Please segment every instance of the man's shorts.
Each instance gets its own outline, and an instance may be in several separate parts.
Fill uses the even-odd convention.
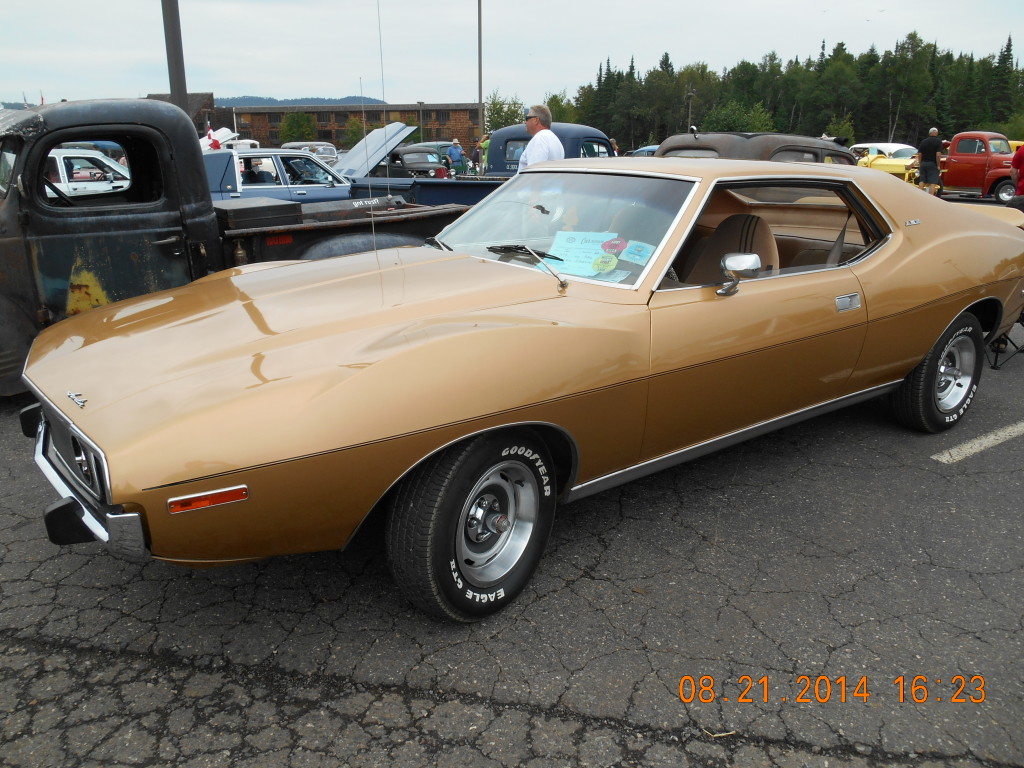
[[[920,174],[919,183],[929,185],[940,185],[940,172],[937,164],[929,162],[922,162],[920,165]]]

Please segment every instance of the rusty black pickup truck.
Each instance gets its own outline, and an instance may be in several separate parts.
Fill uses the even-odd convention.
[[[26,110],[0,110],[0,395],[11,395],[23,390],[19,375],[30,344],[39,329],[77,312],[125,298],[177,286],[222,269],[249,262],[320,258],[423,242],[466,210],[467,205],[416,205],[394,196],[307,204],[259,197],[213,201],[196,128],[178,107],[152,100],[102,100],[62,103]],[[66,181],[53,174],[55,162],[68,147],[102,152],[130,178],[104,184],[94,170],[68,166],[64,174],[92,174],[82,190],[69,195]]]

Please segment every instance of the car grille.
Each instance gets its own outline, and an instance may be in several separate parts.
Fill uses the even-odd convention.
[[[107,503],[106,494],[107,481],[106,462],[101,451],[60,412],[48,404],[43,403],[44,416],[49,428],[48,443],[45,447],[46,458],[57,472],[77,490],[98,503]]]

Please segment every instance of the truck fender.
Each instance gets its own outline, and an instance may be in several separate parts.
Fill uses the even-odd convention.
[[[414,235],[399,233],[379,232],[375,235],[370,232],[353,232],[340,235],[315,243],[299,255],[300,260],[316,260],[338,256],[404,246],[420,246],[424,244],[424,238]]]
[[[28,314],[13,300],[9,296],[0,295],[0,396],[11,396],[27,390],[21,380],[21,374],[31,344],[39,329]]]

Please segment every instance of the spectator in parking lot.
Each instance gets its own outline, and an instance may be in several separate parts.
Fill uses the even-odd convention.
[[[940,168],[943,147],[942,140],[938,138],[938,129],[934,127],[929,130],[929,136],[922,141],[918,148],[918,152],[915,159],[920,171],[919,188],[927,191],[932,195],[937,195],[941,181]]]
[[[451,170],[455,173],[465,173],[466,169],[466,161],[465,154],[458,139],[454,138],[451,146],[448,148],[446,153],[450,161]]]
[[[1010,174],[1011,180],[1015,185],[1015,196],[1007,202],[1007,206],[1011,207],[1024,211],[1024,145],[1021,145],[1014,154],[1011,161],[1011,170]]]
[[[550,130],[552,121],[551,113],[547,105],[535,105],[530,107],[524,118],[525,126],[531,138],[519,159],[518,172],[532,164],[548,160],[560,160],[564,158],[564,147],[556,135]]]

